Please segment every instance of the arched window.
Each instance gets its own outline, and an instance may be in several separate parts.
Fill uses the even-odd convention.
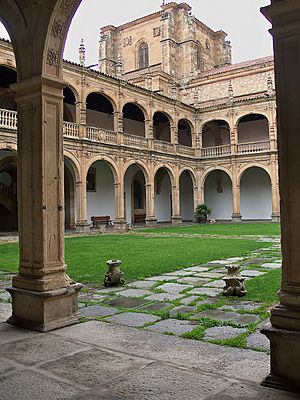
[[[144,42],[140,44],[138,51],[138,68],[141,69],[147,68],[149,65],[149,57],[148,44]]]

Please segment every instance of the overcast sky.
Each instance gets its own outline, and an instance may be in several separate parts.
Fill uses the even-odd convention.
[[[233,52],[233,62],[238,62],[270,55],[272,54],[272,43],[271,36],[268,32],[270,25],[259,11],[260,7],[270,4],[270,0],[190,0],[186,2],[192,6],[192,13],[199,19],[214,30],[224,30],[228,35],[228,39],[232,42]],[[84,37],[87,53],[87,66],[98,62],[98,44],[100,27],[111,24],[116,26],[159,10],[163,0],[83,0],[75,16],[70,29],[64,55],[66,59],[78,62],[78,50],[80,39]],[[0,36],[8,38],[5,29],[0,24]]]

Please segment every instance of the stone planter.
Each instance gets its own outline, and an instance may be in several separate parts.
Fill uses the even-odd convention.
[[[108,271],[106,272],[104,280],[104,284],[106,287],[113,286],[119,286],[124,285],[123,273],[120,269],[121,261],[119,260],[108,260],[107,263],[108,267]]]

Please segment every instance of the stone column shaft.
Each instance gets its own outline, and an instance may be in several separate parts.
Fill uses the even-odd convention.
[[[146,189],[146,218],[145,220],[146,224],[152,224],[157,222],[157,219],[155,218],[154,209],[154,184],[147,184],[145,185]]]
[[[172,192],[172,223],[178,224],[176,223],[181,223],[182,221],[180,213],[180,199],[179,186],[172,186],[171,190]]]
[[[70,280],[66,273],[66,266],[64,262],[64,203],[63,192],[64,188],[63,143],[62,125],[63,117],[63,101],[62,90],[65,85],[60,81],[41,76],[35,76],[16,85],[18,109],[18,162],[19,234],[20,251],[19,272],[13,279],[12,286],[9,290],[12,296],[13,315],[8,322],[33,329],[44,331],[71,324],[77,321],[76,313],[77,309],[77,293],[81,286],[70,285]]]

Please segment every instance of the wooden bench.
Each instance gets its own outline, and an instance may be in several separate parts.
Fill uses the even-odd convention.
[[[92,215],[91,220],[93,224],[93,227],[97,227],[103,225],[112,225],[112,219],[111,221],[110,216],[106,215],[107,216],[93,216]]]
[[[146,216],[145,212],[144,214],[134,214],[134,223],[143,222],[145,221]]]

